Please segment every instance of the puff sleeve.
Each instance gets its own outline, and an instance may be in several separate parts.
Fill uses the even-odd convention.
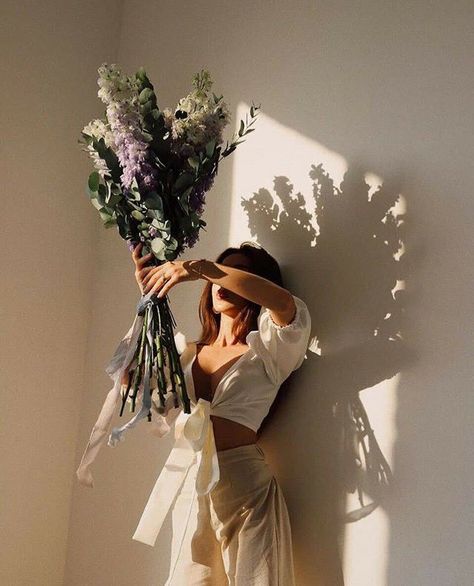
[[[258,320],[259,345],[261,348],[266,370],[268,374],[275,384],[281,384],[291,373],[302,365],[308,345],[311,329],[311,317],[306,304],[301,298],[292,295],[297,309],[292,322],[283,326],[276,324],[271,317],[269,308],[262,307]]]

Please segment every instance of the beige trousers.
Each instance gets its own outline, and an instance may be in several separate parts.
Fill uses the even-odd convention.
[[[265,459],[263,451],[256,443],[217,452],[220,472],[220,481],[208,495],[197,495],[193,485],[194,475],[189,473],[173,509],[173,531],[176,519],[181,518],[182,510],[190,511],[184,530],[178,540],[173,538],[170,573],[165,586],[294,586],[293,558],[290,522],[283,494]]]

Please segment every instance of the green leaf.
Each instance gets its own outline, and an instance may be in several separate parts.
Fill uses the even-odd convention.
[[[112,216],[108,213],[102,209],[98,211],[100,212],[99,213],[101,217],[101,219],[105,222],[107,222],[111,220],[112,218]]]
[[[96,197],[91,197],[91,202],[94,207],[98,210],[101,210],[103,206],[98,201]]]
[[[213,139],[206,144],[205,149],[207,157],[211,158],[214,153],[214,151],[216,143],[216,139]]]
[[[150,100],[151,100],[154,95],[153,89],[146,87],[140,92],[139,96],[139,100],[140,104],[144,104]]]
[[[194,176],[191,174],[186,172],[181,174],[175,182],[173,186],[172,190],[175,194],[181,190],[186,188],[194,183]]]
[[[193,189],[193,185],[191,185],[183,192],[182,196],[187,198]]]
[[[161,238],[155,238],[153,239],[152,239],[150,244],[153,252],[156,258],[160,260],[165,260],[165,258],[164,253],[166,249],[166,245],[163,239]]]
[[[115,154],[110,148],[106,146],[103,138],[100,138],[98,141],[94,139],[92,143],[94,148],[97,152],[101,159],[103,159],[111,173],[114,181],[117,183],[120,183],[120,178],[122,173],[122,169],[117,156]]]
[[[146,198],[144,201],[144,203],[148,209],[158,210],[163,211],[163,201],[161,197],[154,191],[148,193]]]
[[[140,201],[141,199],[138,184],[135,177],[134,177],[132,181],[130,186],[130,190],[135,201]]]
[[[88,184],[89,189],[93,192],[97,192],[99,187],[99,183],[100,177],[98,172],[94,171],[89,175]]]
[[[196,170],[199,168],[199,158],[193,157],[189,157],[187,160],[190,166]]]
[[[172,236],[168,242],[168,249],[171,250],[176,250],[178,246],[178,241],[174,238]]]
[[[236,146],[232,146],[221,154],[223,155],[221,156],[226,157],[232,153],[236,148]]]
[[[148,208],[147,214],[149,218],[151,218],[153,224],[153,221],[162,221],[164,218],[164,212],[161,210]]]
[[[142,81],[145,81],[147,78],[146,72],[143,66],[141,66],[138,70],[136,74],[136,78]]]
[[[189,214],[188,198],[186,196],[180,195],[182,196],[179,196],[178,200],[182,209],[185,214]]]
[[[111,192],[107,199],[106,200],[107,205],[111,207],[115,207],[122,199],[122,195]]]
[[[163,221],[162,221],[158,218],[153,218],[150,224],[152,226],[159,230],[164,230],[166,227]]]
[[[145,217],[143,213],[137,210],[133,210],[131,213],[131,216],[137,220],[140,221],[144,219]]]
[[[117,225],[116,219],[112,217],[110,220],[108,220],[105,222],[104,223],[105,228],[110,228]]]

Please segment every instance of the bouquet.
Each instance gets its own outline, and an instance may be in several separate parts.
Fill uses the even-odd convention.
[[[117,65],[104,63],[98,68],[98,96],[106,106],[104,117],[90,122],[83,128],[79,142],[92,159],[95,169],[88,178],[87,192],[106,228],[116,226],[121,237],[127,241],[130,250],[142,242],[141,257],[152,252],[152,264],[156,266],[175,259],[187,248],[193,247],[206,223],[201,217],[204,210],[206,192],[212,187],[221,160],[231,154],[253,128],[260,106],[251,104],[250,119],[241,120],[239,130],[223,148],[223,130],[231,119],[227,103],[210,91],[212,83],[209,71],[203,69],[192,78],[193,91],[179,101],[175,109],[160,109],[154,89],[142,66],[135,75],[129,76],[122,73]],[[166,296],[146,295],[140,299],[132,328],[120,343],[106,371],[115,382],[91,435],[88,450],[96,449],[110,425],[112,413],[120,393],[122,399],[121,416],[127,401],[133,413],[141,395],[141,410],[124,427],[114,428],[108,444],[114,446],[124,431],[146,416],[151,421],[152,394],[158,394],[158,412],[163,413],[169,400],[175,407],[182,406],[185,413],[190,413],[190,404],[173,332],[176,324]],[[79,468],[87,468],[84,460]],[[90,474],[87,483],[93,484]],[[125,377],[127,385],[120,383]]]

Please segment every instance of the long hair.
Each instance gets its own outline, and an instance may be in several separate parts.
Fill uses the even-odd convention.
[[[228,247],[217,256],[215,262],[222,263],[229,254],[239,253],[244,255],[251,261],[248,271],[266,279],[284,288],[281,271],[278,263],[275,258],[271,255],[261,246],[249,241],[241,242],[240,247]],[[202,327],[200,336],[196,343],[201,344],[212,344],[217,338],[220,325],[220,313],[214,314],[212,307],[212,281],[207,281],[202,293],[199,304],[199,316]],[[258,329],[257,320],[262,305],[248,301],[242,308],[234,320],[232,332],[239,343],[245,343],[247,332]]]

